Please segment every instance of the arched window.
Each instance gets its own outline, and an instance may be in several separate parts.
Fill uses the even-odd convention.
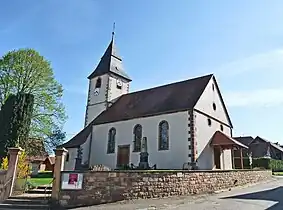
[[[109,131],[108,136],[108,140],[107,151],[108,155],[110,153],[115,153],[115,140],[116,130],[115,128],[111,128]]]
[[[159,123],[159,150],[169,150],[169,125],[167,121],[163,121]]]
[[[134,128],[133,132],[134,134],[134,145],[133,152],[139,152],[141,151],[141,147],[142,133],[142,126],[139,124],[137,124]]]
[[[101,78],[99,77],[96,82],[95,88],[101,88]]]

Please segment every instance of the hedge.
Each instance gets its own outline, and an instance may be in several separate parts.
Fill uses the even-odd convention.
[[[37,174],[33,174],[32,173],[31,178],[53,178],[53,172],[51,171],[43,171],[45,172],[40,172]]]
[[[260,168],[271,169],[273,171],[283,171],[283,160],[278,160],[267,158],[254,158],[252,164],[254,169],[255,168]]]

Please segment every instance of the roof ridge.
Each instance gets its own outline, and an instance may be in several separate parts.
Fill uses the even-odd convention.
[[[212,73],[210,74],[209,74],[201,76],[195,77],[188,79],[175,82],[169,83],[170,84],[165,84],[149,88],[135,91],[133,92],[127,93],[129,94],[125,94],[122,96],[129,95],[133,94],[147,91],[156,89],[161,88],[168,86],[175,85],[180,83],[184,83],[189,81],[201,79],[208,77],[211,77],[215,75]]]

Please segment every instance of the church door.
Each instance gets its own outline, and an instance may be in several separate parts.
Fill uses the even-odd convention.
[[[221,169],[221,160],[220,162],[221,151],[220,147],[214,147],[214,162],[216,169]]]
[[[124,145],[122,146],[118,146],[117,161],[117,167],[121,167],[122,166],[127,165],[129,164],[130,150],[130,145]]]

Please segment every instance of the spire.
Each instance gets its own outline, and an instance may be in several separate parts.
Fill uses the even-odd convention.
[[[112,43],[114,41],[115,31],[115,21],[113,24],[112,37],[111,41],[112,39]]]
[[[88,78],[89,79],[105,74],[110,73],[112,73],[122,77],[127,80],[131,81],[131,80],[128,75],[124,72],[124,69],[122,63],[122,59],[119,55],[114,42],[115,30],[115,24],[114,22],[113,27],[111,41],[108,46],[105,52],[96,68],[93,72]]]

